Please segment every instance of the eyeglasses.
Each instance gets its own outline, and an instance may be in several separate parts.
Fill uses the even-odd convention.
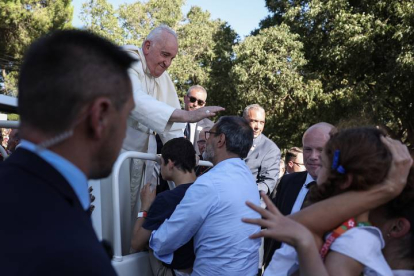
[[[205,134],[205,139],[207,140],[210,136],[210,134],[220,134],[218,132],[206,131]]]
[[[204,106],[205,105],[205,101],[201,100],[191,96],[188,96],[191,103],[193,103],[198,102],[196,103],[200,106]]]
[[[298,166],[304,166],[304,164],[302,163],[292,162]]]

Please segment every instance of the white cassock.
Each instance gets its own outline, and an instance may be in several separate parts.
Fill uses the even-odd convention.
[[[136,106],[128,119],[127,133],[122,148],[125,151],[136,151],[141,152],[156,153],[156,149],[155,132],[159,135],[163,143],[173,138],[182,137],[185,124],[181,123],[172,123],[168,121],[175,109],[182,109],[173,82],[166,71],[160,77],[155,78],[151,75],[146,63],[144,55],[141,48],[134,46],[127,45],[122,48],[138,61],[133,63],[128,72],[132,83],[134,101]],[[143,161],[133,160],[131,170],[131,207],[133,212],[142,180],[143,171]],[[153,166],[153,162],[150,161],[145,170],[145,183],[152,181]]]

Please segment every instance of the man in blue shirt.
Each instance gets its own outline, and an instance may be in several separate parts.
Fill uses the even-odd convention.
[[[87,183],[87,179],[96,179],[108,176],[119,153],[126,130],[126,121],[130,112],[134,107],[131,84],[127,71],[134,60],[112,43],[95,35],[82,31],[71,30],[57,32],[40,39],[31,45],[25,56],[20,73],[18,86],[19,92],[18,104],[21,122],[20,133],[22,140],[20,147],[0,166],[1,191],[0,196],[0,215],[2,219],[0,230],[0,267],[3,275],[116,275],[108,256],[96,236],[88,212],[90,202]]]
[[[162,192],[155,197],[155,188],[152,192],[150,188],[150,183],[144,186],[141,192],[141,210],[138,215],[134,228],[131,245],[134,250],[143,250],[148,243],[152,230],[158,229],[163,222],[170,217],[190,186],[196,179],[195,171],[196,161],[196,153],[191,142],[184,138],[174,138],[166,143],[162,148],[161,169],[162,179],[174,181],[176,188]],[[175,274],[180,275],[184,273],[191,273],[195,257],[193,247],[193,240],[191,240],[178,249],[174,253],[174,258],[171,264],[166,266],[178,270]],[[163,267],[152,267],[155,275],[159,275],[159,269],[166,269]]]
[[[258,217],[258,214],[248,208],[244,202],[252,201],[260,205],[260,200],[256,183],[249,169],[243,160],[252,146],[253,132],[246,120],[240,117],[228,116],[221,118],[206,134],[206,143],[205,158],[214,164],[213,169],[199,177],[187,191],[184,197],[170,218],[163,223],[158,229],[152,232],[150,246],[154,251],[155,256],[166,263],[171,263],[174,251],[194,237],[194,249],[196,257],[193,269],[192,275],[224,275],[228,276],[251,275],[256,275],[257,271],[259,240],[250,240],[249,236],[259,231],[259,227],[242,223],[241,218],[251,216]]]

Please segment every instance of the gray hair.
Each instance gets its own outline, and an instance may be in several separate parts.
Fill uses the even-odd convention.
[[[265,113],[265,111],[263,107],[262,107],[258,104],[250,104],[252,105],[248,105],[244,110],[243,113],[243,117],[245,118],[249,118],[249,112],[251,109],[263,111],[261,112]]]
[[[186,95],[188,96],[192,90],[200,90],[206,94],[207,94],[207,92],[204,87],[203,87],[200,85],[194,85],[192,86],[188,89],[188,90]]]
[[[151,41],[154,43],[159,39],[160,39],[163,33],[166,32],[172,35],[178,40],[178,37],[175,31],[168,26],[164,24],[162,24],[152,30],[151,31],[147,36],[143,43],[145,43],[145,41]]]

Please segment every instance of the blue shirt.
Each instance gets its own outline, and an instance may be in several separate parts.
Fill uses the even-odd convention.
[[[34,144],[26,140],[22,140],[18,147],[20,147],[27,150],[32,152],[37,155],[48,163],[54,168],[65,178],[72,188],[77,196],[84,210],[88,210],[90,203],[90,198],[88,190],[88,184],[87,179],[84,173],[77,167],[66,159],[59,155],[47,149],[41,148]]]
[[[150,246],[154,251],[155,256],[166,263],[171,263],[174,251],[194,237],[194,249],[196,257],[192,275],[211,275],[242,276],[256,275],[259,259],[258,251],[261,241],[260,239],[251,240],[249,236],[260,231],[261,227],[241,222],[243,217],[260,218],[259,214],[248,207],[244,202],[249,201],[260,206],[260,199],[255,180],[245,162],[239,158],[231,158],[220,162],[207,173],[199,177],[196,181],[187,191],[184,197],[170,218],[165,221],[157,230],[153,231],[150,240]]]

